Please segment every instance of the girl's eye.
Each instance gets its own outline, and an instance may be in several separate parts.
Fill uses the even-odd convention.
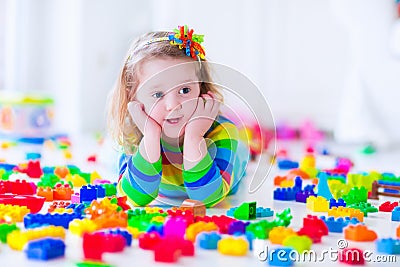
[[[152,97],[157,98],[161,98],[163,95],[163,93],[161,92],[157,92],[153,94]]]
[[[190,88],[186,87],[184,88],[183,88],[179,90],[179,94],[187,94],[192,90]]]

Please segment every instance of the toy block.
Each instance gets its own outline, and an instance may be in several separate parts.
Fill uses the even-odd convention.
[[[352,204],[347,207],[356,209],[360,210],[363,213],[366,218],[368,214],[369,213],[373,213],[378,212],[378,209],[370,204],[370,203],[365,202],[362,202],[358,203]]]
[[[277,164],[279,169],[283,170],[294,169],[298,168],[299,164],[298,162],[287,159],[278,159]]]
[[[396,239],[388,238],[386,239],[380,239],[376,241],[377,251],[380,252],[388,254],[400,254],[400,239]]]
[[[379,206],[379,211],[386,212],[392,212],[394,208],[398,206],[399,204],[399,202],[393,202],[387,201],[383,203]]]
[[[271,217],[274,215],[274,211],[269,208],[257,207],[256,210],[256,218]]]
[[[229,229],[229,225],[233,222],[237,221],[236,219],[228,217],[224,215],[218,216],[214,215],[210,217],[209,216],[199,217],[195,217],[195,221],[197,222],[201,221],[206,222],[213,222],[218,227],[219,231],[219,233],[223,234],[227,234]]]
[[[275,227],[276,227],[276,224],[273,222],[269,222],[265,220],[260,220],[262,221],[257,221],[259,222],[249,224],[246,228],[246,234],[252,234],[254,238],[263,240],[268,239],[270,231]]]
[[[147,250],[153,250],[156,245],[160,242],[162,238],[160,234],[158,232],[154,231],[153,232],[143,233],[138,236],[138,244],[140,248]]]
[[[81,218],[81,215],[76,213],[65,213],[61,214],[55,213],[56,214],[51,214],[47,213],[49,214],[29,214],[24,217],[24,224],[25,228],[34,228],[43,225],[48,225],[61,226],[67,229],[68,229],[69,224],[72,220]]]
[[[355,248],[346,248],[344,249],[339,251],[339,262],[345,263],[349,265],[363,265],[365,264],[364,253],[361,249]]]
[[[355,241],[373,241],[377,239],[377,234],[372,230],[368,229],[366,225],[358,224],[356,225],[351,225],[347,226],[344,230],[344,233],[345,239]]]
[[[291,188],[276,188],[274,191],[273,196],[274,200],[278,200],[289,201],[295,200],[296,194],[299,190],[298,190]]]
[[[8,234],[7,238],[7,242],[10,248],[21,251],[24,247],[29,241],[43,238],[48,237],[55,237],[63,239],[65,238],[65,228],[58,226],[50,226],[41,228],[22,231],[14,231]]]
[[[7,238],[8,234],[14,231],[15,230],[19,230],[19,229],[14,222],[13,224],[6,223],[2,224],[0,224],[0,241],[1,243],[5,243],[7,242]]]
[[[54,174],[61,178],[64,178],[70,173],[68,168],[64,166],[59,166],[61,167],[56,167],[54,170]]]
[[[231,223],[228,228],[228,234],[231,235],[238,233],[243,234],[245,234],[247,225],[249,225],[249,222],[237,221],[235,221]]]
[[[38,213],[42,208],[45,201],[44,197],[29,195],[24,195],[4,194],[0,194],[0,204],[8,204],[27,207],[30,211],[32,213]]]
[[[343,232],[343,228],[347,226],[349,224],[358,224],[359,222],[357,218],[352,218],[350,219],[349,217],[341,218],[329,217],[327,218],[324,216],[319,217],[324,221],[328,228],[329,232],[341,233]]]
[[[399,225],[396,230],[396,235],[399,239],[400,237],[400,225]]]
[[[256,202],[251,202],[247,203],[242,203],[234,212],[234,218],[241,220],[251,220],[256,218]]]
[[[69,184],[56,184],[56,185],[53,191],[53,199],[56,200],[71,200],[71,197],[74,192],[70,186]]]
[[[332,216],[336,218],[341,217],[345,217],[356,218],[361,222],[363,222],[364,217],[364,213],[363,213],[359,210],[351,208],[338,206],[340,207],[333,207],[333,208],[328,210],[328,216]]]
[[[85,259],[98,260],[102,261],[102,256],[104,252],[119,252],[123,251],[123,250],[126,245],[126,240],[122,235],[118,234],[107,234],[99,232],[100,233],[95,233],[91,234],[85,233],[83,236],[83,247],[84,255]]]
[[[281,186],[281,184],[282,182],[287,180],[287,177],[285,176],[276,176],[274,179],[274,185],[277,186]]]
[[[400,207],[395,207],[392,212],[391,219],[393,221],[400,221]]]
[[[175,245],[171,245],[171,242],[158,242],[158,243],[154,248],[154,260],[157,262],[163,262],[172,263],[177,261],[181,255],[182,251],[179,247]]]
[[[25,180],[21,180],[17,179],[15,182],[11,182],[12,186],[11,194],[22,195],[31,195],[36,194],[37,188],[34,182],[28,182]]]
[[[65,181],[70,182],[72,183],[74,187],[81,187],[88,184],[88,183],[81,175],[83,174],[69,174],[65,176]]]
[[[237,208],[238,207],[233,207],[229,209],[228,209],[226,213],[227,216],[234,217],[234,212]]]
[[[316,196],[311,196],[307,198],[306,207],[309,210],[316,212],[325,212],[329,210],[329,203],[326,198],[325,198],[321,196],[314,197]]]
[[[293,258],[289,256],[292,254],[292,248],[280,247],[279,248],[275,248],[274,251],[276,253],[271,253],[271,255],[267,255],[264,257],[268,257],[265,260],[269,259],[268,260],[268,264],[271,266],[293,266],[294,262]]]
[[[241,256],[245,256],[249,250],[249,245],[247,240],[243,238],[226,237],[218,241],[217,248],[219,252],[220,253],[224,255]]]
[[[51,187],[45,186],[47,187],[38,187],[37,190],[37,196],[40,196],[45,197],[46,201],[53,201],[53,191]]]
[[[2,221],[8,223],[13,223],[22,222],[25,215],[29,213],[29,209],[27,207],[23,206],[19,206],[0,204],[0,222]]]
[[[287,208],[280,213],[276,213],[276,217],[274,221],[273,222],[275,226],[285,226],[285,227],[289,225],[293,216],[292,217],[291,212],[290,208]]]
[[[218,230],[218,226],[213,222],[208,222],[208,223],[200,221],[189,225],[186,229],[186,239],[192,241],[193,243],[196,239],[196,236],[201,232],[209,232]]]
[[[131,246],[132,242],[132,236],[128,231],[119,229],[109,229],[105,231],[100,232],[106,234],[106,235],[110,234],[117,235],[122,235],[124,238],[126,242],[126,246]]]
[[[340,207],[338,206],[346,207],[346,204],[344,200],[340,198],[337,200],[336,200],[333,198],[331,198],[329,204],[329,208],[331,209],[333,207]]]
[[[146,232],[157,232],[162,236],[164,236],[164,226],[162,224],[158,224],[150,223],[150,224],[146,230]]]
[[[312,191],[308,191],[302,190],[298,192],[297,191],[295,198],[296,202],[306,203],[308,197],[312,196],[316,197],[317,195]]]
[[[180,207],[181,208],[185,210],[188,209],[188,210],[192,210],[193,215],[196,216],[205,216],[206,214],[206,208],[203,202],[197,200],[187,199],[185,200],[184,200]]]
[[[269,239],[272,244],[282,244],[283,240],[289,236],[296,235],[298,234],[292,229],[281,226],[277,226],[279,227],[274,227],[269,233]]]
[[[48,260],[60,257],[63,257],[65,253],[65,246],[66,248],[64,241],[59,239],[45,238],[46,239],[42,239],[28,243],[28,247],[25,251],[27,255],[28,259]]]
[[[184,238],[185,232],[187,227],[187,223],[186,222],[183,218],[178,217],[174,218],[168,219],[164,225],[164,233],[165,237],[169,237]]]
[[[197,237],[195,242],[199,245],[198,246],[204,249],[213,250],[217,249],[217,245],[219,240],[220,240],[222,236],[215,232],[211,232],[207,233],[208,232],[204,233],[200,233]]]
[[[350,190],[348,194],[342,196],[342,197],[348,206],[349,205],[362,202],[367,202],[368,197],[368,193],[365,187],[361,186],[362,187],[354,187],[351,189]]]
[[[55,212],[60,213],[59,211],[65,208],[65,212],[70,213],[72,213],[74,210],[72,208],[68,209],[66,209],[71,203],[69,202],[60,201],[58,202],[54,202],[49,206],[48,211],[50,213]]]
[[[95,186],[89,185],[85,185],[80,188],[80,203],[84,202],[85,201],[90,202],[97,199],[97,189]]]
[[[320,172],[317,177],[318,177],[318,179],[317,192],[318,196],[324,197],[325,199],[329,199],[333,198],[332,194],[328,185],[328,177],[327,173],[323,172]]]
[[[285,238],[282,243],[283,246],[292,248],[301,254],[302,252],[310,250],[313,242],[307,235],[301,236],[296,235],[292,235]]]
[[[117,192],[116,189],[116,183],[112,184],[101,184],[101,188],[102,186],[105,190],[105,195],[108,196],[115,196]]]
[[[297,168],[298,169],[293,169],[289,170],[286,176],[287,179],[289,180],[293,180],[297,177],[301,178],[302,179],[309,179],[310,177],[308,173],[302,170]]]
[[[93,221],[87,218],[83,218],[85,219],[75,219],[70,222],[68,227],[70,232],[76,235],[81,236],[85,233],[92,233],[98,229],[97,226],[97,224]]]
[[[319,233],[322,235],[328,235],[328,228],[324,221],[316,216],[312,215],[307,215],[307,216],[303,218],[303,228],[312,229],[312,231]]]

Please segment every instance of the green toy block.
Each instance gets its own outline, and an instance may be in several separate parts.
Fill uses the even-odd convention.
[[[274,222],[276,225],[277,226],[283,226],[287,227],[290,224],[291,220],[294,217],[291,215],[291,211],[290,208],[286,208],[285,210],[280,213],[276,213],[276,218],[274,221]]]
[[[300,254],[304,252],[305,251],[309,251],[313,242],[312,241],[308,236],[305,235],[301,236],[293,235],[284,239],[282,245],[286,247],[290,247],[297,251]]]
[[[253,223],[249,224],[246,228],[246,233],[250,232],[251,233],[253,234],[254,238],[258,239],[262,239],[264,240],[268,239],[269,235],[269,232],[276,226],[275,222],[271,222],[264,220],[260,220],[260,221]]]
[[[5,243],[7,242],[7,235],[13,231],[15,230],[19,230],[15,223],[13,224],[0,224],[0,242]]]
[[[372,203],[363,202],[359,202],[361,203],[355,203],[348,206],[346,207],[357,209],[364,213],[364,217],[365,215],[367,218],[368,213],[373,213],[378,212],[378,208],[377,208],[370,204]]]
[[[241,220],[249,220],[256,219],[256,202],[250,202],[246,203],[247,202],[243,203],[234,211],[234,218]]]
[[[361,186],[362,187],[354,187],[351,189],[347,195],[342,196],[343,200],[345,201],[347,205],[349,205],[362,202],[367,202],[368,194],[367,190],[365,187]]]
[[[106,263],[100,262],[93,262],[89,261],[86,261],[82,262],[76,263],[76,266],[79,267],[113,267],[115,266]]]
[[[104,184],[100,185],[105,189],[105,195],[108,196],[112,196],[116,195],[117,191],[116,190],[116,186],[113,184]]]

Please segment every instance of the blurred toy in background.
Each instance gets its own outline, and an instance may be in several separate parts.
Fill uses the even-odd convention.
[[[266,128],[262,128],[259,124],[254,124],[251,126],[245,126],[239,130],[239,137],[244,143],[248,145],[250,154],[251,160],[254,160],[262,151],[267,149],[270,143],[274,137],[274,131]]]
[[[42,143],[54,133],[53,125],[54,115],[54,102],[52,98],[46,96],[26,94],[9,93],[2,92],[0,95],[0,137],[6,139],[17,141],[27,142]]]

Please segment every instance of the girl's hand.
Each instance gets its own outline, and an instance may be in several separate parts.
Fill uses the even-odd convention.
[[[133,121],[137,126],[144,136],[151,135],[156,136],[160,136],[161,134],[161,126],[145,112],[143,104],[137,101],[132,101],[128,103],[128,110],[131,116]]]
[[[186,126],[185,131],[185,135],[188,135],[190,137],[203,137],[205,133],[209,130],[217,115],[219,111],[220,103],[214,96],[211,91],[206,94],[204,94],[198,97],[197,101],[197,105],[196,109],[191,118]]]

